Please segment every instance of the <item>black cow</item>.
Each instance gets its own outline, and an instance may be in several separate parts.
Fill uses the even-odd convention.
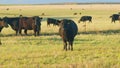
[[[20,17],[19,24],[19,32],[21,35],[21,30],[24,29],[24,32],[27,36],[27,30],[33,30],[34,32],[35,37],[37,32],[37,35],[39,35],[41,28],[41,20],[43,19],[38,16],[33,16],[35,17]]]
[[[10,25],[12,29],[16,31],[16,36],[18,34],[19,26],[19,17],[10,17],[12,18],[8,17],[5,17],[3,18],[4,22],[5,22]]]
[[[50,24],[53,24],[53,26],[58,25],[59,27],[59,23],[58,22],[60,21],[52,18],[47,18],[47,26],[50,26]]]
[[[87,21],[92,22],[92,16],[82,16],[78,22],[79,23],[81,22],[79,21],[86,22]]]
[[[68,51],[66,50],[70,49],[68,50],[73,50],[73,44],[74,38],[77,34],[78,30],[78,28],[75,22],[71,20],[65,19],[64,19],[60,21],[60,24],[59,33],[63,40],[64,44],[64,50]],[[67,41],[69,44],[68,48],[67,46]]]
[[[112,14],[114,15],[110,16],[111,20],[111,23],[114,22],[114,24],[117,19],[120,23],[120,14]]]

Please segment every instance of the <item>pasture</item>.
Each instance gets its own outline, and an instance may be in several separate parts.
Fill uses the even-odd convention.
[[[24,16],[38,16],[43,17],[43,19],[41,23],[41,36],[34,37],[33,32],[33,31],[28,30],[28,36],[26,36],[22,31],[23,36],[17,35],[19,36],[15,36],[15,31],[12,30],[11,27],[3,29],[0,35],[0,40],[1,38],[2,45],[0,45],[0,68],[119,68],[120,66],[120,24],[117,20],[116,23],[111,23],[111,19],[108,17],[113,14],[120,12],[120,5],[118,4],[90,4],[88,5],[22,5],[24,6],[19,5],[15,6],[16,5],[1,5],[0,8],[0,17],[8,16],[9,17],[16,17],[20,15],[21,14]],[[52,27],[54,26],[47,27],[46,19],[49,18],[47,17],[59,19],[63,19],[65,18],[74,20],[77,23],[79,32],[74,41],[74,50],[72,51],[63,51],[63,43],[61,38],[58,33],[59,27]],[[78,24],[78,21],[82,15],[89,15],[93,17],[92,22],[93,23],[86,22],[86,24],[82,22]],[[75,16],[74,13],[78,13]],[[45,13],[44,14],[44,15],[41,14]]]

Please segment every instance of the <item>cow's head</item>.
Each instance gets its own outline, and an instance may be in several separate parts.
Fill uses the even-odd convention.
[[[0,17],[0,26],[5,27],[7,28],[8,26],[7,22],[4,21],[4,17],[2,20]]]
[[[81,17],[80,21],[84,21],[84,17]]]
[[[35,22],[35,26],[36,26],[38,32],[41,28],[41,21],[43,18],[38,16],[34,16],[33,18]]]
[[[43,18],[38,16],[34,16],[33,18],[35,21],[35,25],[41,25],[41,23],[40,23]]]
[[[112,18],[112,16],[108,17],[111,18]]]

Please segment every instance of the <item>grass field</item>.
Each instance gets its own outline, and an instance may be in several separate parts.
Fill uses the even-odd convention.
[[[111,23],[111,19],[108,17],[113,14],[120,12],[120,5],[118,4],[90,4],[88,5],[29,5],[19,6],[21,5],[16,6],[12,5],[13,6],[0,6],[0,17],[8,16],[9,17],[16,17],[20,15],[21,14],[24,16],[33,16],[38,15],[42,17],[43,17],[41,28],[41,36],[35,37],[34,38],[33,31],[28,31],[29,36],[15,36],[15,31],[13,31],[10,27],[8,28],[4,28],[0,35],[0,40],[1,38],[2,45],[0,45],[0,68],[119,68],[120,66],[120,24],[117,20],[116,23]],[[78,35],[75,37],[74,46],[74,50],[72,51],[63,51],[63,44],[62,40],[58,34],[58,31],[59,27],[52,27],[54,26],[47,27],[46,20],[49,16],[50,17],[58,19],[63,19],[65,18],[74,20],[77,24],[79,29]],[[93,19],[92,23],[86,23],[86,24],[86,31],[84,26],[85,24],[85,23],[78,23],[79,18],[84,15],[90,15],[94,18]],[[73,15],[74,13],[78,13],[77,15]],[[40,14],[45,13],[45,16]],[[79,12],[80,13],[82,14],[80,16]],[[5,9],[9,8],[9,10]]]

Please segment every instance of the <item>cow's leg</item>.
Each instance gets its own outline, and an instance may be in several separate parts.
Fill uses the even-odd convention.
[[[68,50],[72,49],[71,48],[71,42],[69,40]]]
[[[40,26],[40,29],[37,30],[37,34],[39,37],[40,34],[41,28]]]
[[[24,30],[25,35],[27,35],[27,29]]]
[[[16,30],[16,37],[18,33],[18,30]]]
[[[36,32],[38,31],[34,30],[34,36],[36,36]]]
[[[3,27],[0,27],[0,33],[2,31]]]
[[[63,49],[67,51],[67,41],[64,40],[63,43],[64,41],[64,48]]]
[[[115,20],[113,20],[111,21],[115,23]]]
[[[73,51],[73,41],[69,41],[69,48],[68,49],[72,51]]]
[[[88,21],[92,23],[92,20]]]
[[[115,24],[115,19],[114,22]]]
[[[73,51],[73,41],[70,42],[71,47],[71,51]]]
[[[22,35],[21,31],[23,30],[19,29],[19,34]]]
[[[40,31],[37,31],[37,35],[39,36]]]

